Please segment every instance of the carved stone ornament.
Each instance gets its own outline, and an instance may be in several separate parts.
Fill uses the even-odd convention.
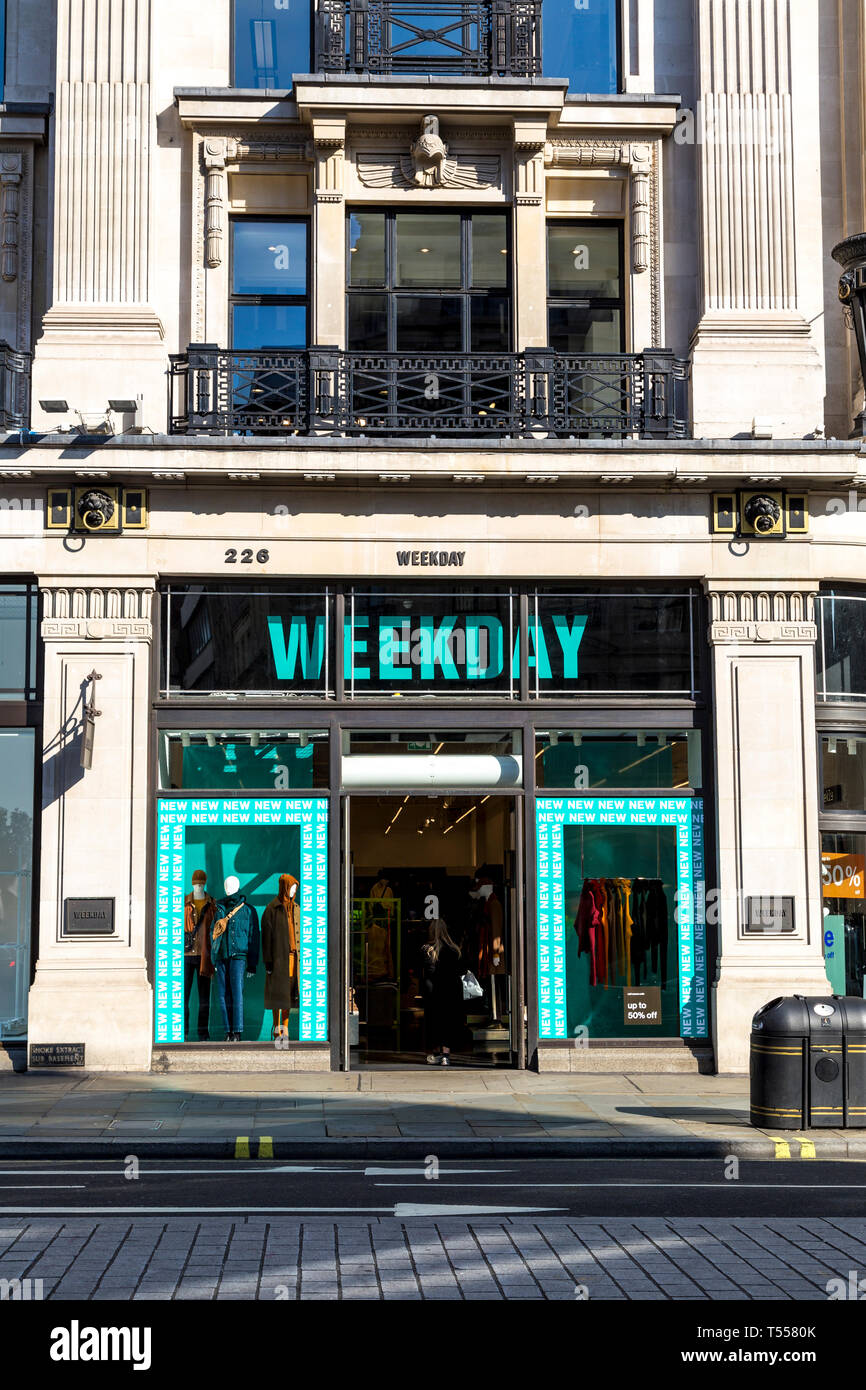
[[[498,186],[500,179],[500,156],[449,156],[447,147],[439,133],[439,119],[434,115],[427,115],[422,118],[420,137],[411,144],[409,156],[358,153],[357,166],[359,180],[366,187],[382,188],[459,189],[482,189]]]

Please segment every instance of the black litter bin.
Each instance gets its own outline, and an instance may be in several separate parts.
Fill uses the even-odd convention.
[[[797,996],[776,998],[759,1009],[752,1021],[750,1068],[751,1094],[751,1124],[758,1127],[787,1129],[866,1127],[866,1000],[854,996],[811,997]]]

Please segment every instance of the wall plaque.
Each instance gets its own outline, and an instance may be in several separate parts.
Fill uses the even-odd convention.
[[[41,1067],[53,1067],[70,1066],[85,1067],[85,1043],[70,1043],[62,1044],[55,1044],[32,1044],[30,1048],[30,1057],[29,1064],[30,1068]]]
[[[744,928],[746,934],[789,934],[794,932],[794,896],[751,896],[746,898],[746,912]]]
[[[63,937],[71,937],[114,934],[114,916],[115,902],[114,898],[92,899],[69,899],[65,899],[65,907],[62,932]]]

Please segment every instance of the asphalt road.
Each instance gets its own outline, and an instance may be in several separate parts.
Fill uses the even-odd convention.
[[[275,1213],[305,1217],[417,1218],[541,1215],[553,1217],[814,1217],[863,1218],[866,1214],[866,1162],[793,1159],[767,1162],[704,1160],[535,1160],[413,1162],[373,1164],[355,1160],[330,1163],[214,1161],[148,1161],[119,1163],[68,1160],[0,1163],[0,1213],[88,1214],[247,1215]]]

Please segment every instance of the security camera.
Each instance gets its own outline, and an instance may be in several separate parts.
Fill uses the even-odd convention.
[[[83,492],[78,500],[76,511],[85,530],[99,530],[109,525],[115,513],[116,507],[115,500],[106,492],[96,488],[90,488]]]

